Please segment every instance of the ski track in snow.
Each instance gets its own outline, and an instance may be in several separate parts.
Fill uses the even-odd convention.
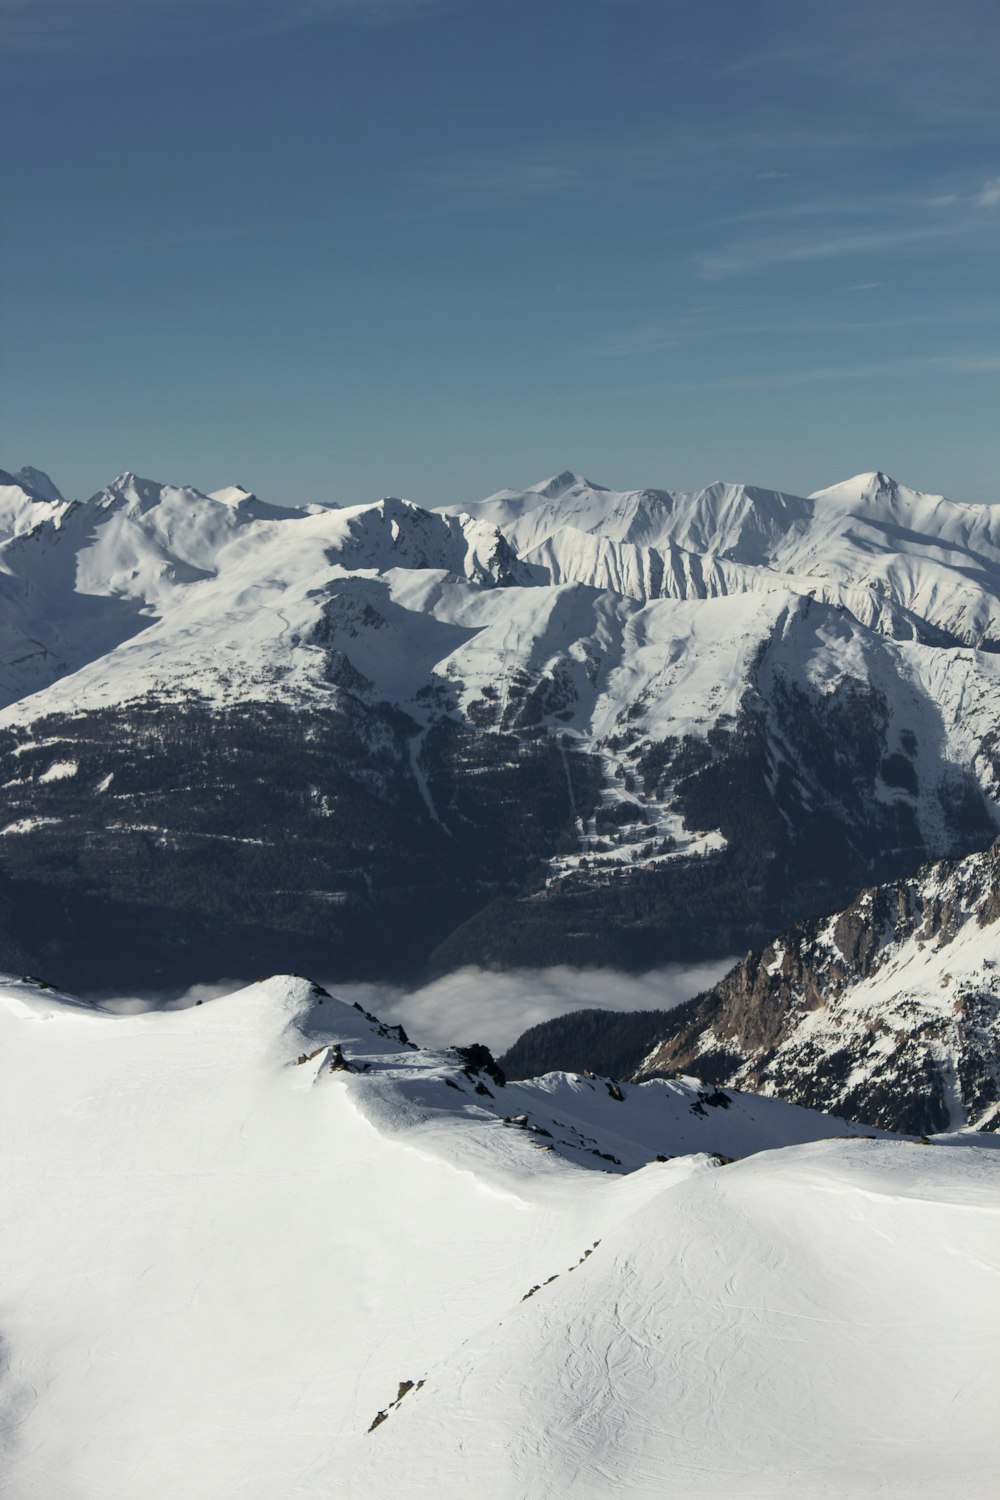
[[[992,1496],[997,1478],[995,1319],[1000,1278],[999,1157],[965,1144],[945,1151],[890,1138],[843,1139],[844,1122],[738,1092],[705,1107],[697,1081],[676,1079],[613,1091],[606,1080],[560,1074],[504,1088],[453,1053],[415,1050],[390,1029],[298,978],[276,978],[185,1010],[119,1015],[19,981],[0,985],[0,1123],[3,1132],[0,1326],[6,1358],[0,1379],[5,1484],[16,1500],[217,1500],[218,1496],[377,1497],[657,1497],[693,1483],[740,1496]],[[402,1381],[425,1381],[394,1404]],[[711,1150],[746,1159],[720,1167]]]

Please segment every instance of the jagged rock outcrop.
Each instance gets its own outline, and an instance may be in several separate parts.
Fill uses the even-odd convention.
[[[718,985],[671,1016],[671,1029],[635,1068],[635,1079],[688,1071],[715,1083],[750,1089],[887,1128],[926,1133],[969,1126],[986,1130],[1000,1129],[1000,839],[988,850],[958,861],[939,861],[910,877],[865,891],[841,913],[800,923],[742,961]]]

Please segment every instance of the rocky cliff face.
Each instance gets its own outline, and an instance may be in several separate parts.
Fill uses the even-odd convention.
[[[713,989],[670,1016],[673,1029],[648,1052],[633,1076],[646,1078],[676,1071],[693,1073],[713,1082],[744,1087],[883,1127],[921,1133],[968,1127],[984,1130],[1000,1129],[1000,843],[963,860],[937,862],[904,879],[867,890],[837,915],[800,923],[747,957]]]

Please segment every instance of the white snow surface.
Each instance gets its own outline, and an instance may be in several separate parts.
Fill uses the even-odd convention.
[[[380,1475],[407,1472],[406,1495],[446,1500],[474,1493],[486,1500],[628,1497],[715,1493],[738,1497],[914,1497],[950,1494],[981,1500],[996,1493],[999,1476],[994,1410],[1000,1387],[993,1360],[1000,1222],[996,1155],[968,1148],[952,1172],[954,1154],[895,1142],[823,1143],[762,1154],[723,1169],[703,1168],[660,1186],[648,1167],[630,1205],[576,1276],[561,1278],[429,1373],[426,1387],[394,1413],[354,1477],[353,1494],[377,1493]]]
[[[1000,506],[962,503],[920,493],[878,472],[863,474],[805,498],[741,484],[717,483],[697,492],[612,491],[570,472],[523,491],[503,491],[474,507],[477,514],[499,526],[523,558],[541,565],[555,581],[575,579],[638,597],[708,597],[751,589],[790,588],[851,609],[864,623],[906,635],[914,615],[970,644],[1000,633]]]
[[[503,1088],[452,1053],[428,1053],[302,979],[281,976],[187,1010],[120,1015],[19,980],[0,984],[0,1106],[4,1235],[0,1236],[0,1422],[5,1490],[18,1500],[199,1500],[316,1497],[642,1497],[715,1487],[737,1496],[990,1496],[1000,1478],[994,1339],[1000,1281],[1000,1157],[971,1147],[929,1148],[896,1139],[848,1138],[844,1123],[773,1101],[731,1093],[723,1104],[690,1079],[623,1087],[618,1101],[605,1080],[561,1075]],[[402,1381],[425,1381],[393,1407]],[[710,1151],[746,1158],[722,1167]]]
[[[26,468],[13,475],[0,470],[0,546],[12,537],[29,532],[45,522],[57,523],[69,506],[47,475],[37,470]]]
[[[695,618],[717,658],[732,643],[732,660],[716,661],[687,685],[676,721],[666,707],[649,730],[682,733],[728,712],[743,683],[747,660],[787,619],[791,599],[833,606],[816,619],[848,619],[898,641],[900,670],[919,676],[902,644],[935,629],[971,645],[1000,634],[1000,507],[958,504],[912,491],[880,474],[863,476],[807,499],[740,485],[715,485],[694,494],[609,491],[569,473],[523,492],[507,491],[460,511],[435,513],[398,499],[334,510],[272,507],[238,485],[207,495],[125,474],[84,504],[39,500],[17,488],[8,519],[0,486],[0,695],[9,705],[4,722],[21,722],[42,712],[108,705],[147,690],[225,700],[241,694],[291,698],[325,692],[313,632],[328,606],[338,642],[352,655],[366,651],[374,689],[410,700],[432,667],[471,699],[483,685],[558,663],[583,693],[572,727],[599,734],[632,692],[663,700]],[[418,634],[420,663],[403,682],[391,667],[396,635]],[[994,704],[997,678],[978,653],[971,676]],[[648,644],[654,661],[637,667],[633,648]],[[507,584],[500,599],[488,598],[497,581]]]

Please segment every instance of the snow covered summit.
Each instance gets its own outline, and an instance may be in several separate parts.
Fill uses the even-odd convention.
[[[29,532],[46,522],[57,523],[67,508],[67,503],[47,475],[36,469],[22,468],[15,476],[0,468],[0,544],[7,538]]]

